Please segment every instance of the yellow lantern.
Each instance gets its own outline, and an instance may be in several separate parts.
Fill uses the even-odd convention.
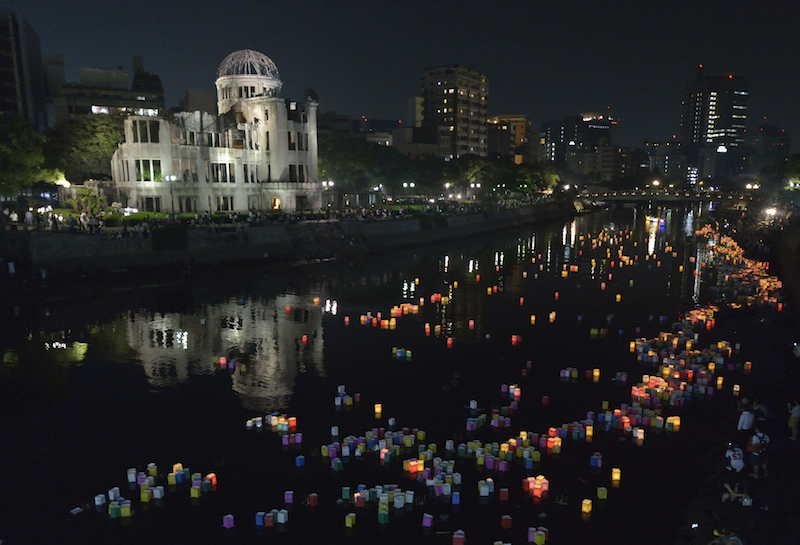
[[[621,469],[619,468],[612,468],[612,481],[620,481],[621,479]]]
[[[582,508],[581,506],[582,513],[587,513],[585,514],[591,513],[592,507],[592,500],[588,499],[584,499],[582,502]]]

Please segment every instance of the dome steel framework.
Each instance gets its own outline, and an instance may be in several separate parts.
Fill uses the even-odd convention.
[[[227,56],[218,67],[218,78],[229,76],[244,75],[261,76],[280,81],[279,73],[276,65],[268,56],[256,51],[247,49],[234,52]]]

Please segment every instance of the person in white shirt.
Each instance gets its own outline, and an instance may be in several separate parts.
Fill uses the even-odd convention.
[[[744,454],[741,448],[734,446],[733,443],[729,443],[725,456],[728,461],[727,469],[739,473],[744,469],[745,465],[744,458]]]
[[[754,420],[754,415],[748,406],[744,408],[740,415],[737,427],[737,430],[742,431],[748,431],[752,428]]]

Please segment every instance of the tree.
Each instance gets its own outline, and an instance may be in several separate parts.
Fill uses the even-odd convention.
[[[0,113],[0,194],[7,196],[13,196],[19,193],[22,186],[32,184],[45,178],[47,173],[42,172],[44,161],[43,147],[45,140],[44,136],[36,131],[26,120],[19,116],[5,116]]]
[[[396,149],[359,139],[351,138],[328,138],[319,141],[319,175],[321,179],[334,181],[338,186],[366,192],[379,185],[383,185],[390,193],[402,187],[403,182],[413,181],[413,164],[410,159],[398,153]]]
[[[124,140],[123,124],[125,119],[121,116],[105,115],[93,115],[65,121],[56,125],[48,135],[44,149],[47,167],[63,170],[66,179],[73,183],[83,182],[90,179],[109,179],[111,175],[111,161],[113,153]]]

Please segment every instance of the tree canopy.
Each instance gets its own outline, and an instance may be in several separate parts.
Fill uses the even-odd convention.
[[[65,178],[72,183],[81,183],[90,179],[110,179],[112,155],[124,138],[123,126],[124,118],[120,116],[106,115],[90,115],[59,123],[49,132],[44,149],[47,167],[63,170]]]
[[[549,164],[541,163],[518,165],[506,159],[485,158],[474,155],[468,155],[447,161],[428,155],[415,160],[402,155],[394,148],[353,138],[331,138],[319,141],[319,179],[334,181],[337,186],[355,190],[369,190],[382,184],[388,194],[398,196],[405,192],[431,195],[443,193],[446,183],[455,190],[465,191],[469,187],[471,193],[480,198],[500,190],[505,196],[524,199],[531,194],[554,188],[559,180],[559,176]],[[412,184],[416,188],[412,191],[402,184]]]
[[[45,137],[34,129],[25,119],[19,116],[5,116],[0,113],[0,194],[10,196],[18,194],[22,186],[32,184],[43,179],[45,174],[42,170],[44,163],[43,147],[45,142]]]

